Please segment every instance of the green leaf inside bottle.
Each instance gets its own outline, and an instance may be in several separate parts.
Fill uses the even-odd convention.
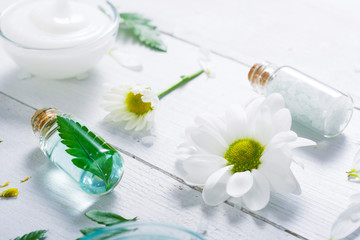
[[[79,168],[94,175],[103,181],[105,185],[106,191],[111,189],[119,182],[119,177],[117,174],[113,174],[114,168],[113,170],[114,160],[122,159],[120,155],[112,146],[107,143],[100,137],[91,132],[87,127],[80,124],[67,117],[57,116],[58,131],[61,139],[61,143],[67,147],[66,152],[74,158],[71,160],[74,165]],[[114,180],[114,175],[118,176],[118,178]]]

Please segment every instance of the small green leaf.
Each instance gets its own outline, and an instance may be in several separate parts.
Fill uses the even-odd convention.
[[[121,24],[121,26],[125,26],[131,29],[133,33],[138,39],[140,42],[149,47],[156,50],[166,52],[167,48],[165,44],[161,39],[160,37],[160,33],[156,30],[156,26],[150,24],[151,20],[143,17],[141,15],[134,13],[121,13],[120,16],[124,21]]]
[[[81,229],[80,231],[84,236],[85,234],[85,236],[98,230],[103,228],[105,227],[86,227],[88,228]]]
[[[65,117],[57,116],[58,132],[63,144],[68,147],[65,152],[76,158],[72,159],[73,164],[79,168],[92,173],[104,181],[106,185],[107,191],[110,187],[110,178],[112,171],[113,161],[113,157],[116,151],[113,147],[108,144],[101,138],[92,133],[86,126],[83,126],[79,123]]]
[[[100,224],[104,224],[104,225],[108,226],[120,223],[131,221],[136,221],[137,219],[137,217],[136,217],[132,219],[127,219],[117,214],[109,212],[105,212],[96,210],[91,210],[85,213],[86,218],[87,217],[93,221],[94,221]]]
[[[47,230],[37,230],[39,231],[34,231],[24,235],[20,237],[15,238],[14,240],[42,240],[46,239],[45,233],[46,235]]]

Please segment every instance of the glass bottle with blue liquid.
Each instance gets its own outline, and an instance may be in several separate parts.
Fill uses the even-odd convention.
[[[39,140],[40,148],[43,152],[54,164],[65,172],[73,179],[77,182],[82,190],[89,194],[97,196],[103,195],[112,191],[120,181],[123,175],[124,169],[124,163],[120,154],[108,143],[103,139],[92,132],[75,118],[71,114],[63,113],[55,108],[44,108],[36,111],[31,120],[33,132]]]

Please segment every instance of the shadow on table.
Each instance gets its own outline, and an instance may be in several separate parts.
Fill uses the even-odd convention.
[[[112,193],[105,196],[99,197],[92,196],[82,191],[78,184],[73,179],[60,169],[53,164],[41,151],[40,149],[34,149],[34,151],[30,152],[28,158],[29,160],[26,166],[28,169],[32,170],[33,174],[31,180],[35,186],[34,190],[38,191],[37,195],[42,197],[53,203],[55,209],[60,204],[66,212],[74,216],[79,215],[79,211],[82,214],[95,204],[101,200],[101,204],[109,204],[114,201],[114,197]]]

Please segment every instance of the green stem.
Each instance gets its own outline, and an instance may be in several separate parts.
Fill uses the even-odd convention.
[[[182,80],[168,89],[164,91],[158,95],[158,98],[161,99],[168,94],[174,90],[190,81],[202,74],[204,71],[205,70],[201,70],[193,74],[188,76],[182,77]]]

